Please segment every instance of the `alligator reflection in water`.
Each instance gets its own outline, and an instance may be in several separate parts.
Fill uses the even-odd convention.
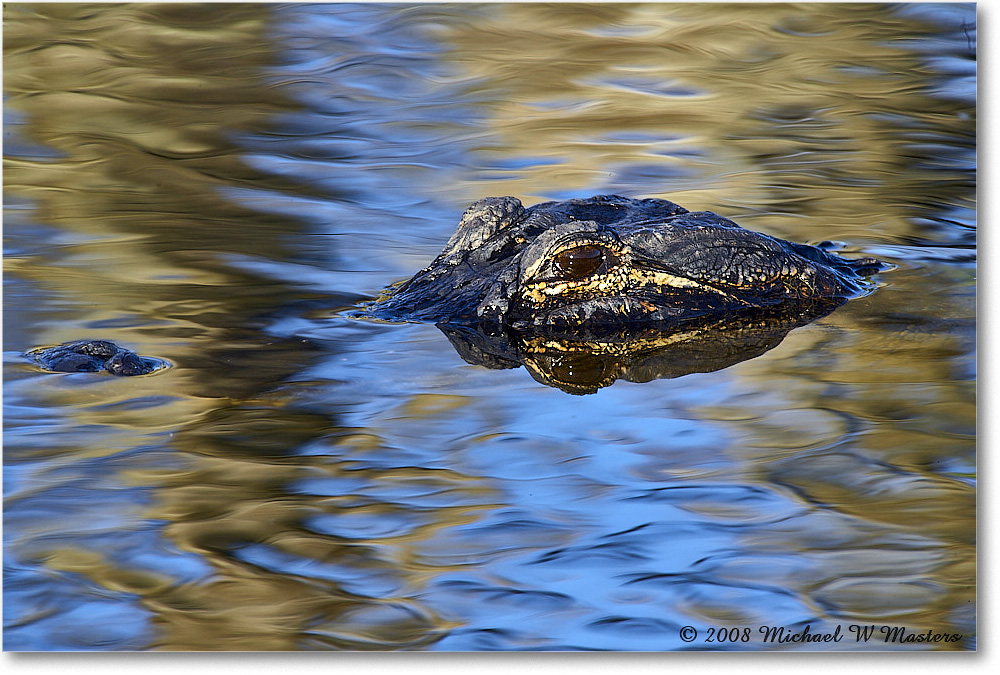
[[[674,378],[693,373],[713,372],[759,356],[779,345],[791,330],[827,315],[843,303],[842,298],[785,304],[777,307],[747,310],[727,317],[715,317],[672,324],[601,332],[592,331],[566,335],[510,330],[490,331],[481,325],[474,327],[438,324],[461,357],[468,363],[494,369],[524,367],[536,381],[572,394],[590,394],[621,379],[637,382]]]

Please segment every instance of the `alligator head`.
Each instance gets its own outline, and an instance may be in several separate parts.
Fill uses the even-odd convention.
[[[486,323],[520,329],[569,330],[671,322],[806,299],[852,297],[866,289],[864,276],[881,268],[874,259],[851,261],[812,246],[796,244],[745,229],[712,212],[692,212],[663,199],[631,199],[614,195],[539,204],[527,209],[514,197],[486,198],[471,205],[439,257],[405,283],[389,290],[366,310],[376,318],[467,325]]]

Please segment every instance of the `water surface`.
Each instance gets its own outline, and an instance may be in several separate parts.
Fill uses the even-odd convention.
[[[502,5],[14,5],[4,9],[5,159],[5,648],[9,650],[383,650],[972,649],[975,644],[975,13],[973,5]],[[469,202],[490,195],[515,195],[527,204],[602,193],[662,197],[795,242],[835,241],[846,256],[878,256],[896,268],[876,278],[881,288],[786,336],[770,351],[720,370],[615,383],[583,397],[543,385],[522,368],[495,370],[467,364],[435,326],[378,324],[351,319],[347,311],[425,265],[439,252]],[[44,373],[23,354],[31,348],[84,338],[110,339],[173,364],[153,375],[131,378]],[[961,635],[954,643],[795,643],[705,642],[709,629],[778,626],[821,633],[854,624]],[[684,625],[700,631],[694,643],[680,638]]]

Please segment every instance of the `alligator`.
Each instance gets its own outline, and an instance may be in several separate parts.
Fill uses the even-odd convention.
[[[828,313],[847,300],[871,289],[867,277],[886,267],[876,259],[847,260],[819,246],[794,243],[746,229],[713,212],[693,212],[665,199],[606,195],[525,206],[513,196],[479,199],[466,210],[456,231],[433,262],[407,281],[389,288],[356,315],[393,322],[437,323],[466,361],[501,368],[525,365],[537,380],[577,393],[587,393],[620,377],[630,378],[635,360],[665,362],[669,353],[677,366],[655,377],[718,369],[764,352],[778,343],[789,330]],[[158,369],[157,362],[103,340],[82,340],[30,353],[43,368],[55,371],[102,371],[117,375],[142,375]]]
[[[432,263],[403,284],[390,288],[365,309],[366,316],[391,321],[415,321],[441,324],[501,326],[520,331],[587,331],[668,324],[805,300],[851,298],[871,288],[865,278],[883,268],[876,259],[847,260],[820,247],[794,243],[746,229],[713,212],[692,212],[663,198],[632,199],[612,194],[582,199],[547,202],[526,208],[514,197],[491,197],[474,202],[465,212],[456,231]]]

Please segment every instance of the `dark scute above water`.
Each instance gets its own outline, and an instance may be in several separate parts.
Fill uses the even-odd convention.
[[[162,366],[160,360],[140,356],[132,351],[105,340],[79,340],[49,348],[32,351],[28,354],[45,369],[56,372],[104,372],[118,376],[132,376],[148,374]]]

